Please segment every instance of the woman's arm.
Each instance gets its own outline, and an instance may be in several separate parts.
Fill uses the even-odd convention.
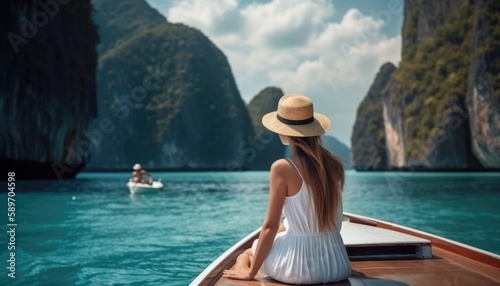
[[[241,255],[248,255],[244,257],[241,260],[243,264],[248,263],[249,267],[241,267],[230,270],[225,270],[223,276],[230,279],[247,280],[252,280],[255,276],[260,268],[264,260],[268,254],[273,244],[277,232],[286,229],[280,224],[281,215],[286,195],[287,186],[285,178],[287,178],[287,170],[286,170],[288,163],[284,160],[278,160],[271,165],[270,176],[270,192],[267,213],[262,227],[257,245],[256,250],[253,256],[249,253],[246,252]]]
[[[281,159],[273,163],[270,172],[270,192],[267,212],[260,234],[256,250],[254,254],[250,270],[250,276],[253,278],[257,273],[268,254],[273,244],[276,235],[280,227],[282,210],[286,196],[287,184],[286,180],[287,176],[286,174],[289,167],[289,165],[285,160]]]

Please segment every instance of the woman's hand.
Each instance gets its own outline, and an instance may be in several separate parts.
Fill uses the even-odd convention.
[[[223,277],[225,278],[239,280],[253,280],[254,276],[252,274],[251,276],[250,270],[225,270],[223,273]]]

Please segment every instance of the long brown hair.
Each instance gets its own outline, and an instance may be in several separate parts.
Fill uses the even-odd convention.
[[[320,136],[306,137],[294,137],[290,136],[290,144],[293,150],[297,155],[302,165],[304,179],[309,187],[309,191],[315,209],[319,231],[323,232],[330,231],[337,227],[336,222],[337,209],[341,201],[343,188],[345,181],[345,173],[340,159],[335,156],[323,147]]]

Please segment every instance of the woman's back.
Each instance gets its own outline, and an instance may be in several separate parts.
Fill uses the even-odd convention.
[[[341,237],[339,232],[342,218],[342,204],[338,204],[337,217],[337,224],[339,228],[331,231],[320,232],[318,227],[315,210],[310,199],[309,191],[304,179],[298,192],[291,196],[286,196],[284,210],[286,231],[278,234],[274,242],[273,247],[261,268],[261,274],[283,282],[304,284],[323,283],[342,280],[349,276],[351,271],[350,263]],[[300,171],[295,167],[301,178]],[[254,242],[254,247],[258,242]]]
[[[288,159],[293,166],[298,175],[300,176],[301,184],[300,190],[292,196],[286,196],[284,208],[284,214],[290,227],[287,227],[288,230],[295,233],[312,234],[320,232],[317,221],[315,207],[310,197],[310,188],[304,180],[298,166],[299,164],[294,163],[292,159]],[[336,216],[336,225],[338,228],[331,231],[340,231],[342,220],[342,204],[341,202],[337,205]]]
[[[234,269],[225,271],[224,277],[235,279],[252,280],[257,272],[283,282],[294,284],[308,284],[333,282],[345,279],[351,274],[350,263],[340,233],[342,214],[342,190],[344,183],[344,170],[339,159],[325,149],[321,143],[321,137],[331,126],[330,120],[324,115],[314,112],[312,101],[306,96],[294,94],[283,95],[279,101],[277,110],[263,115],[262,124],[268,129],[278,134],[283,144],[290,145],[294,161],[280,159],[273,163],[270,170],[270,190],[268,208],[259,237],[250,249],[238,256]],[[280,220],[284,213],[286,230],[280,232]]]

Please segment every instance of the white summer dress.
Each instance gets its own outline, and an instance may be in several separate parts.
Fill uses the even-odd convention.
[[[284,223],[286,230],[277,234],[271,249],[259,270],[259,274],[264,277],[269,277],[279,281],[291,284],[310,284],[334,282],[346,279],[351,273],[350,263],[340,232],[343,210],[341,202],[338,206],[336,225],[338,229],[330,232],[319,232],[314,209],[309,199],[309,192],[301,174],[293,162],[289,160],[302,178],[302,186],[298,193],[285,199],[283,212],[285,217]],[[258,240],[253,242],[252,251],[255,255]]]

